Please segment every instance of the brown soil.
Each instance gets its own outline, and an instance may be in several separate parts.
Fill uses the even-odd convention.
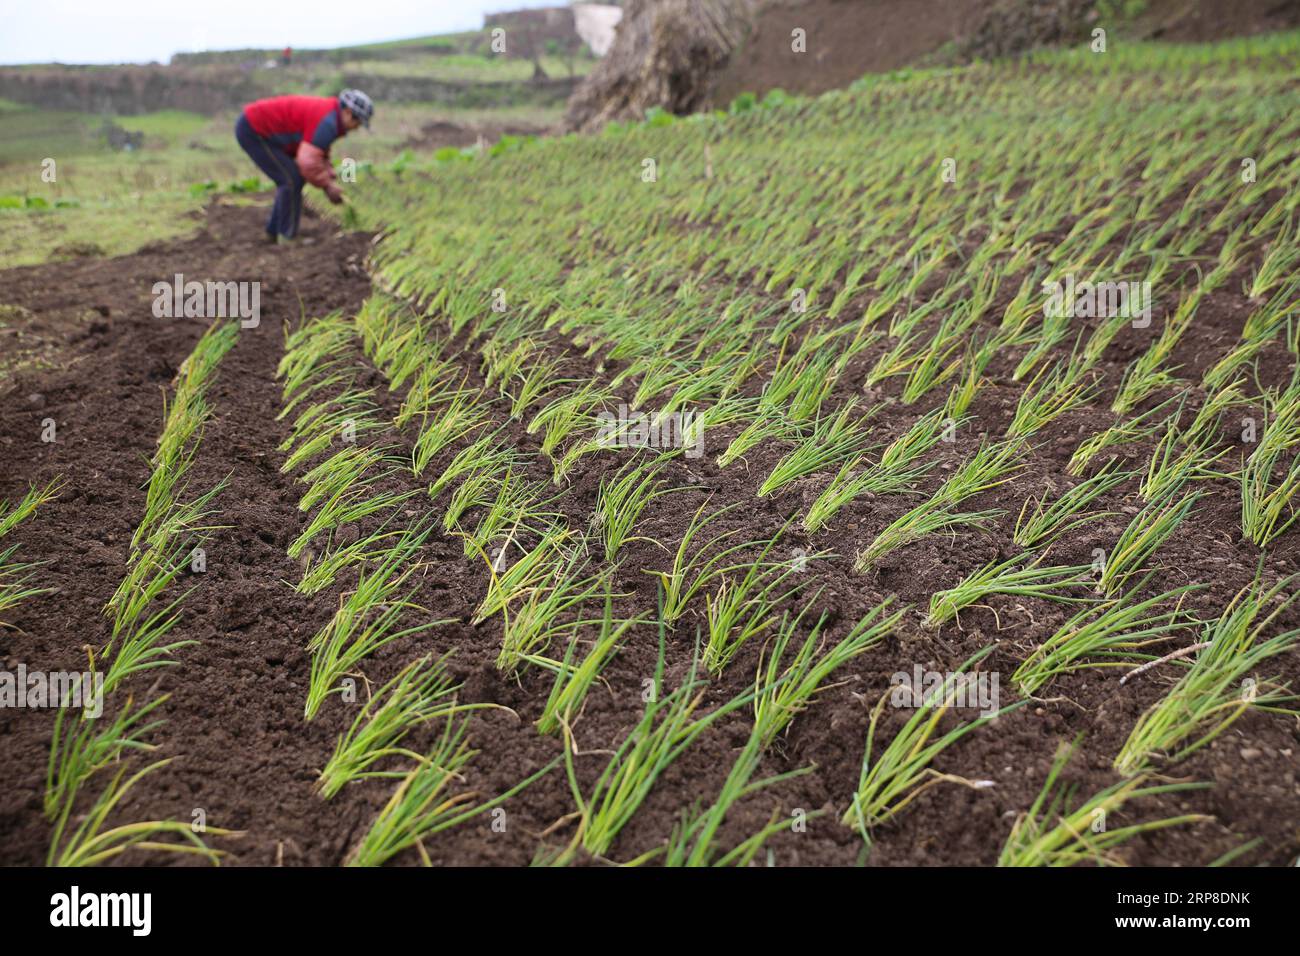
[[[482,123],[478,124],[459,124],[454,122],[440,120],[423,125],[420,131],[402,144],[402,148],[433,150],[445,147],[465,147],[475,145],[481,138],[489,146],[505,135],[519,136],[544,135],[549,131],[548,127],[531,124]]]
[[[218,842],[235,864],[337,865],[392,789],[390,783],[369,780],[324,803],[312,790],[313,778],[354,711],[335,697],[311,723],[301,717],[309,662],[304,645],[336,608],[340,587],[303,599],[285,585],[300,573],[284,550],[305,522],[295,505],[302,488],[280,473],[280,392],[273,378],[286,322],[357,307],[370,289],[361,267],[369,237],[337,234],[319,220],[306,224],[313,246],[259,247],[262,209],[213,205],[201,235],[123,257],[0,272],[0,297],[25,310],[28,334],[64,344],[60,369],[28,372],[0,401],[0,498],[15,498],[32,482],[65,476],[65,493],[13,533],[27,560],[50,560],[46,584],[59,590],[21,605],[0,647],[6,666],[81,669],[85,644],[101,645],[108,632],[100,609],[120,578],[161,418],[161,394],[204,326],[151,318],[150,286],[174,274],[262,280],[263,318],[225,358],[210,396],[214,409],[195,467],[196,488],[230,476],[204,576],[196,577],[174,637],[195,640],[157,680],[168,699],[157,754],[178,759],[137,786],[120,819],[186,818],[202,807],[210,824],[245,830],[243,838]],[[814,764],[814,770],[741,802],[718,836],[732,846],[780,812],[828,810],[801,833],[782,833],[768,843],[774,862],[789,865],[848,865],[860,858],[863,842],[837,819],[856,784],[869,711],[897,670],[952,670],[980,647],[998,645],[983,667],[1002,674],[1004,701],[1012,698],[1008,674],[1068,613],[1045,601],[997,598],[933,633],[912,612],[888,641],[844,668],[763,763],[762,777]],[[1051,685],[1048,696],[980,728],[942,756],[939,770],[997,784],[979,792],[951,783],[931,788],[875,836],[870,865],[988,865],[995,861],[1015,816],[1034,801],[1059,743],[1087,734],[1066,776],[1085,795],[1117,781],[1109,763],[1141,711],[1166,691],[1177,671],[1168,668],[1121,688],[1113,671],[1084,672]],[[1215,820],[1139,837],[1120,852],[1133,865],[1201,865],[1255,837],[1261,842],[1238,863],[1287,865],[1300,853],[1300,784],[1295,776],[1300,724],[1285,716],[1253,712],[1169,773],[1215,787],[1135,802],[1121,814],[1123,824],[1186,812],[1210,813]],[[451,651],[463,701],[496,702],[515,711],[478,711],[469,730],[477,755],[463,786],[490,796],[504,791],[561,753],[558,742],[533,730],[550,678],[531,669],[515,682],[496,671],[500,623],[467,624],[487,584],[481,564],[464,558],[460,540],[439,535],[428,544],[416,601],[451,623],[387,648],[364,665],[375,686],[419,653]],[[849,557],[907,505],[899,498],[859,501],[821,534],[789,543],[843,556],[810,564],[808,575],[836,638],[888,594],[914,606],[999,554],[1025,497],[1070,485],[1063,467],[1080,438],[1108,422],[1110,393],[1049,427],[1023,475],[969,507],[1009,509],[990,535],[968,533],[918,542],[865,576],[851,572]],[[722,429],[703,458],[673,461],[671,483],[696,487],[655,502],[636,531],[672,545],[702,502],[742,504],[717,526],[737,529],[739,540],[769,536],[821,486],[818,480],[760,500],[754,490],[783,450],[770,443],[724,471],[713,460],[732,435]],[[1191,603],[1209,615],[1252,577],[1259,553],[1241,537],[1231,482],[1206,482],[1211,496],[1160,553],[1162,588],[1194,580],[1208,585]],[[429,842],[430,857],[443,864],[527,864],[541,845],[559,846],[571,835],[573,800],[562,772],[554,771],[508,803],[505,833],[480,817]],[[39,864],[50,836],[39,805],[52,719],[46,711],[0,711],[0,765],[12,769],[0,787],[0,863]],[[707,732],[666,772],[610,851],[624,861],[663,843],[684,807],[713,799],[748,729],[744,711]],[[657,641],[652,628],[642,628],[607,669],[576,726],[579,779],[587,788],[640,714],[642,681],[654,671]],[[1240,331],[1247,304],[1237,291],[1209,296],[1173,361],[1194,377],[1227,349]],[[1088,563],[1093,546],[1107,545],[1133,511],[1134,488],[1123,486],[1100,503],[1118,516],[1100,520],[1053,551],[1055,563]],[[665,553],[649,541],[631,544],[615,580],[624,610],[653,608],[654,587],[641,568],[665,568]],[[971,410],[981,430],[1000,435],[1022,390],[997,363]],[[623,461],[585,457],[558,503],[575,528],[587,521],[600,478]],[[761,648],[753,641],[709,689],[706,707],[726,701],[751,683]],[[697,606],[670,636],[666,684],[675,687],[688,668],[700,614]],[[887,441],[916,416],[895,400],[896,385],[882,389],[878,436]],[[1300,528],[1270,547],[1269,575],[1300,571]],[[1140,345],[1119,341],[1106,353],[1106,380],[1112,388]],[[844,374],[830,404],[847,401],[874,353]],[[974,430],[943,454],[933,482],[968,453]],[[606,375],[573,350],[566,355],[565,375]],[[1285,355],[1266,355],[1260,374],[1266,385],[1286,375]],[[1275,660],[1277,674],[1300,687],[1300,654]],[[533,453],[539,439],[507,422],[508,440]],[[58,443],[40,443],[41,419],[59,422]],[[373,369],[369,377],[390,412],[398,403]],[[892,733],[908,714],[888,709],[881,734]],[[395,491],[423,488],[404,473],[391,479]],[[408,513],[442,508],[417,494]],[[471,385],[481,381],[476,359],[465,359]],[[435,460],[427,479],[458,449]],[[1131,449],[1138,462],[1150,443]]]
[[[208,570],[186,603],[181,637],[200,640],[158,683],[171,694],[157,756],[185,755],[133,795],[123,815],[190,819],[193,808],[204,808],[212,821],[262,834],[240,845],[248,862],[271,863],[281,840],[289,858],[332,863],[347,830],[324,834],[314,825],[315,798],[297,782],[327,740],[323,727],[301,727],[301,699],[291,688],[303,658],[293,630],[303,611],[278,581],[293,573],[276,538],[296,515],[290,489],[273,464],[279,391],[272,378],[287,321],[361,303],[370,286],[361,267],[367,236],[334,236],[320,219],[303,223],[308,246],[274,247],[261,244],[262,208],[210,206],[205,228],[191,239],[146,248],[128,257],[8,270],[0,281],[5,299],[32,310],[25,334],[66,343],[58,371],[34,374],[7,396],[0,434],[4,462],[0,496],[13,500],[29,483],[62,475],[65,492],[19,531],[23,554],[51,562],[42,582],[57,591],[20,607],[0,647],[7,668],[85,669],[84,644],[101,645],[108,634],[100,609],[120,580],[130,537],[142,511],[148,460],[159,432],[165,388],[207,324],[201,321],[156,319],[151,314],[152,284],[179,272],[194,277],[261,281],[262,319],[227,356],[210,397],[216,411],[205,432],[194,480],[208,488],[229,473],[231,482],[221,499],[225,529],[210,541]],[[0,796],[0,843],[6,863],[40,863],[49,834],[39,809],[52,723],[49,711],[0,710],[0,762],[9,769]],[[45,417],[58,421],[58,442],[44,445],[38,436]],[[143,698],[148,684],[131,688]]]
[[[1236,36],[1245,36],[1294,28],[1300,24],[1300,3],[1295,0],[1217,0],[1211,3],[1200,0],[1148,0],[1145,9],[1133,22],[1134,32],[1141,36],[1177,42],[1208,42]]]
[[[761,96],[774,87],[798,94],[815,94],[847,85],[869,72],[887,72],[913,63],[943,46],[969,34],[993,5],[993,0],[910,0],[904,4],[890,0],[785,0],[764,5],[743,45],[735,51],[728,65],[718,74],[712,96],[713,104],[725,107],[739,92],[751,91]],[[798,27],[806,32],[806,52],[798,53],[792,49],[792,31]]]

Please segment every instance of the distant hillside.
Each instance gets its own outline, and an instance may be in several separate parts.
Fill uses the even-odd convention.
[[[572,10],[567,7],[488,16],[482,30],[330,49],[293,50],[289,64],[281,61],[282,50],[249,49],[177,54],[168,65],[72,66],[53,64],[0,68],[0,97],[37,108],[128,115],[175,109],[207,115],[235,109],[254,98],[282,93],[332,94],[347,86],[363,88],[378,100],[393,103],[426,103],[469,109],[521,106],[559,107],[565,103],[594,63],[594,56],[577,35]],[[505,50],[493,49],[493,29],[505,29]]]

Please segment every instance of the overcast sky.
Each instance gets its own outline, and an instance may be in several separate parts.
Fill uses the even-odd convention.
[[[0,63],[64,62],[71,63],[166,62],[174,52],[240,48],[329,47],[480,28],[484,14],[523,8],[565,5],[565,0],[275,0],[224,0],[220,3],[181,0],[0,0]]]

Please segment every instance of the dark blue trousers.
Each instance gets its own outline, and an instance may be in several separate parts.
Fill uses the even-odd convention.
[[[293,239],[298,230],[301,212],[304,181],[295,161],[272,141],[257,134],[242,112],[235,126],[236,140],[262,172],[266,174],[276,186],[275,201],[265,229],[269,234]]]

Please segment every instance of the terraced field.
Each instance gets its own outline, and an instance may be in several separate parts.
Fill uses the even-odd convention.
[[[103,679],[104,718],[0,710],[0,749],[15,768],[0,804],[9,861],[310,864],[1293,865],[1300,852],[1297,718],[1300,442],[1297,34],[1199,47],[1130,46],[1047,54],[1011,63],[873,77],[813,100],[776,95],[731,111],[509,145],[473,159],[455,151],[359,182],[343,225],[313,221],[314,246],[252,253],[219,240],[256,225],[256,210],[213,205],[205,235],[103,264],[9,270],[4,294],[24,335],[63,350],[59,361],[16,370],[0,438],[15,464],[5,477],[0,609],[9,666],[73,668],[90,656]],[[151,318],[149,289],[173,274],[261,279],[261,324]],[[106,303],[88,328],[76,309]],[[66,437],[40,441],[48,417]]]

